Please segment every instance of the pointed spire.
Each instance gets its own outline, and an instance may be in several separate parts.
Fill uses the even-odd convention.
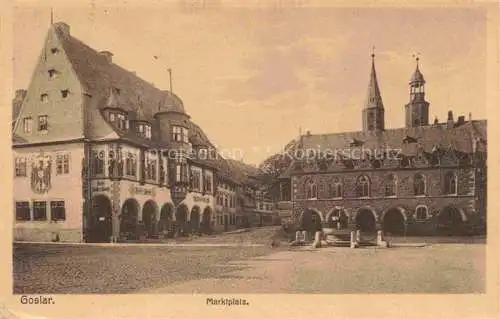
[[[384,108],[377,79],[375,65],[375,55],[374,51],[375,47],[373,47],[371,56],[372,60],[372,64],[369,83],[368,88],[367,95],[365,103],[365,109],[372,108]]]
[[[52,26],[54,23],[54,14],[52,6],[51,8],[50,23]]]

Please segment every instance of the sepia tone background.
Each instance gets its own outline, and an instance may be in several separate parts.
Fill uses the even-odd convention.
[[[408,80],[416,65],[412,54],[420,52],[421,68],[427,80],[427,93],[431,106],[430,121],[437,115],[442,121],[450,108],[456,116],[472,111],[473,119],[486,118],[491,122],[489,136],[496,136],[498,99],[498,12],[494,6],[480,5],[469,7],[440,3],[398,6],[389,1],[373,8],[362,2],[343,3],[330,1],[187,1],[79,1],[54,3],[54,20],[69,23],[72,33],[98,50],[109,50],[115,54],[114,61],[160,88],[168,88],[168,68],[173,68],[173,91],[183,99],[187,111],[219,147],[243,151],[245,162],[257,164],[302,131],[309,130],[313,133],[355,131],[361,129],[361,113],[368,81],[371,49],[375,46],[377,70],[386,112],[387,128],[403,126],[404,117],[403,106],[408,100]],[[489,202],[488,282],[486,295],[467,296],[367,295],[259,295],[243,296],[251,302],[251,307],[207,307],[204,295],[57,296],[57,306],[21,306],[18,296],[9,296],[6,304],[13,309],[54,318],[103,317],[157,318],[202,316],[327,317],[420,317],[491,317],[498,308],[498,260],[496,204]],[[1,17],[3,82],[10,89],[2,92],[4,130],[1,141],[6,154],[10,154],[10,102],[13,90],[27,87],[50,21],[50,3],[43,4],[33,1],[17,1],[8,14]],[[11,207],[11,172],[10,155],[5,155],[1,173],[5,181],[2,185],[3,207]],[[11,215],[6,209],[2,223],[4,261],[11,260]],[[490,193],[496,190],[496,145],[489,146]],[[11,264],[6,262],[3,267],[6,295],[11,294]]]
[[[240,150],[246,162],[257,164],[297,136],[300,129],[318,133],[356,131],[361,130],[361,116],[369,77],[371,47],[375,46],[377,71],[386,113],[386,128],[404,127],[404,105],[409,102],[408,83],[415,68],[414,54],[421,53],[421,69],[427,81],[427,98],[431,104],[430,122],[437,116],[443,121],[451,108],[456,116],[471,113],[474,119],[486,118],[486,8],[363,8],[273,7],[269,5],[253,6],[228,6],[217,0],[173,1],[159,9],[153,6],[103,6],[93,3],[75,10],[72,6],[54,7],[54,21],[64,21],[70,25],[72,34],[99,51],[106,50],[114,53],[113,61],[162,89],[168,89],[169,81],[167,69],[173,69],[173,91],[183,99],[187,111],[220,148]],[[50,7],[18,4],[14,10],[14,88],[27,88],[50,23]]]

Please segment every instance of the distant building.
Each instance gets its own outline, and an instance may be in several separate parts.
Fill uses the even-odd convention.
[[[446,122],[429,123],[429,103],[425,98],[425,80],[418,64],[409,84],[409,100],[405,107],[405,128],[385,129],[384,108],[376,74],[374,56],[373,56],[367,96],[362,114],[363,131],[313,135],[308,133],[289,143],[287,147],[288,155],[278,154],[265,161],[263,167],[273,170],[276,176],[274,195],[278,210],[283,218],[289,217],[298,227],[313,230],[319,227],[333,227],[337,225],[371,231],[382,229],[387,233],[398,234],[432,234],[441,233],[458,234],[485,230],[486,212],[486,189],[487,121],[467,119],[463,116],[454,119],[453,113],[449,110]]]

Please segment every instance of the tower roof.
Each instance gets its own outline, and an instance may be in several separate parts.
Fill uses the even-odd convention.
[[[163,98],[160,102],[158,110],[158,113],[168,112],[172,112],[186,114],[182,100],[175,94],[170,91],[161,91],[164,92]]]
[[[413,87],[417,87],[421,86],[425,84],[424,76],[423,75],[419,69],[419,59],[417,56],[416,61],[416,69],[411,78],[409,84]]]
[[[372,64],[369,83],[368,88],[367,94],[365,102],[365,108],[384,108],[377,79],[374,60],[376,54],[372,54]]]

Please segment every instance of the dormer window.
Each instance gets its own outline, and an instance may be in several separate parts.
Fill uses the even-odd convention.
[[[46,133],[48,130],[48,116],[46,115],[42,115],[38,117],[38,131],[44,133]]]
[[[178,142],[183,142],[187,143],[189,142],[188,137],[188,129],[183,127],[177,126],[173,126],[172,133],[172,140]]]
[[[146,123],[139,123],[137,126],[137,131],[138,135],[144,138],[151,139],[151,125]]]
[[[199,159],[205,160],[208,159],[208,149],[204,148],[200,148],[202,149],[199,149],[198,156],[199,154]]]
[[[59,72],[54,69],[51,69],[47,71],[49,76],[49,78],[53,78],[57,77],[58,73]]]
[[[403,143],[406,144],[416,143],[417,141],[418,140],[412,137],[407,135],[403,140]]]
[[[51,48],[51,53],[54,54],[54,55],[59,53],[59,49],[54,47],[55,48]]]
[[[127,130],[128,128],[128,122],[125,113],[117,111],[110,111],[108,114],[108,120],[112,123],[113,123],[115,127],[121,130]]]
[[[67,98],[69,94],[69,90],[67,89],[63,90],[61,90],[61,94],[62,98]]]
[[[47,103],[49,99],[49,98],[48,94],[45,93],[40,95],[40,99],[42,103]]]
[[[350,144],[350,146],[359,146],[363,145],[363,142],[354,138],[352,138]]]

